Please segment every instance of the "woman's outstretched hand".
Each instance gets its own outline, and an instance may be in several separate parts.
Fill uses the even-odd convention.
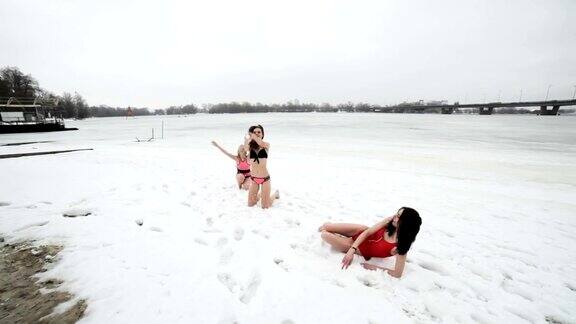
[[[354,253],[351,248],[348,251],[342,260],[342,269],[347,269],[350,265],[352,262],[354,258]]]

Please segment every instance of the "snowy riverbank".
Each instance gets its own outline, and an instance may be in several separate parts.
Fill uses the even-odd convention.
[[[153,126],[158,137],[162,117],[93,119],[68,123],[78,132],[6,135],[0,137],[0,144],[30,141],[54,142],[0,148],[0,154],[62,149],[95,148],[85,152],[0,160],[3,175],[0,190],[0,230],[9,242],[32,239],[41,244],[62,244],[61,261],[41,276],[63,278],[63,288],[88,302],[83,323],[170,322],[193,323],[267,323],[434,322],[576,322],[576,247],[576,203],[576,119],[571,117],[344,114],[257,114],[249,115],[198,115],[185,118],[165,117],[165,138],[137,144],[134,137],[148,137]],[[339,270],[340,255],[322,244],[316,229],[325,221],[355,222],[370,225],[403,206],[415,207],[423,217],[423,227],[408,257],[409,263],[400,281],[380,272],[364,271],[357,258],[349,271]],[[234,164],[209,144],[213,138],[232,151],[240,142],[249,125],[261,123],[271,144],[269,164],[273,189],[281,189],[282,197],[271,210],[246,207],[246,194],[234,188]],[[89,216],[66,217],[62,214],[81,212]]]

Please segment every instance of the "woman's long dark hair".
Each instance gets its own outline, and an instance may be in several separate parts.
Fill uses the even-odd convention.
[[[262,132],[262,139],[264,139],[264,130],[262,126],[260,125],[254,125],[256,126],[251,126],[248,131],[249,133],[253,133],[255,129],[259,128]],[[259,147],[259,146],[253,139],[249,144],[251,150],[255,150],[256,151]]]
[[[417,211],[411,208],[407,207],[400,208],[403,210],[399,218],[398,222],[397,227],[392,224],[392,219],[386,226],[386,230],[389,236],[392,236],[397,230],[397,251],[399,255],[404,255],[408,252],[418,233],[419,232],[422,221]]]

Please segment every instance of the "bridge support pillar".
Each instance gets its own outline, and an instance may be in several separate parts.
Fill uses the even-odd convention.
[[[491,115],[493,112],[494,108],[492,107],[480,107],[479,110],[479,114],[482,115]]]
[[[560,107],[559,105],[555,105],[549,110],[547,106],[541,106],[540,109],[539,115],[558,115],[558,112]]]
[[[444,114],[452,114],[454,112],[454,108],[448,107],[444,108],[442,108],[441,113]]]

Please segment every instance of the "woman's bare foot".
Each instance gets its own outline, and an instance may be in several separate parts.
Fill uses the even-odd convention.
[[[317,229],[319,230],[317,231],[321,232],[325,230],[327,225],[331,224],[328,222],[326,223],[325,223]]]

